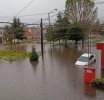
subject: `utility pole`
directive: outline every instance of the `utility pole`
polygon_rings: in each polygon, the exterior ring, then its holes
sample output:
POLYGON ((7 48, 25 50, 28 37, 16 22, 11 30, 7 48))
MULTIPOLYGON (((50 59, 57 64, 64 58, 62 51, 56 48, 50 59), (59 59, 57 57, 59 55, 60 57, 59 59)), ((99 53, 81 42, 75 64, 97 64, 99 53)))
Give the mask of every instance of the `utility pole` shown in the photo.
POLYGON ((51 38, 50 27, 50 15, 49 14, 51 13, 48 13, 48 17, 49 23, 49 31, 50 35, 49 33, 50 41, 50 48, 51 46, 51 38))
POLYGON ((41 19, 41 24, 40 22, 41 32, 41 46, 42 58, 44 57, 43 52, 43 28, 42 17, 41 19))
POLYGON ((53 9, 52 11, 48 13, 48 17, 49 23, 49 31, 50 35, 49 33, 50 41, 50 48, 51 46, 51 38, 50 27, 50 14, 54 11, 58 9, 53 9))

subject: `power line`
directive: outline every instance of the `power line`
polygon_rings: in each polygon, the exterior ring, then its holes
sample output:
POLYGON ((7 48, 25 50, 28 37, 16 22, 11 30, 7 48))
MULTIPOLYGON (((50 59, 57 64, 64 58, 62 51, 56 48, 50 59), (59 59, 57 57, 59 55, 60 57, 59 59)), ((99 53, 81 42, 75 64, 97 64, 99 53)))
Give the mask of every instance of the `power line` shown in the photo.
MULTIPOLYGON (((25 7, 16 14, 15 17, 22 12, 22 11, 28 7, 34 0, 32 0, 32 1, 28 3, 25 7)), ((10 22, 14 17, 12 18, 7 22, 10 22)))
POLYGON ((10 22, 0 22, 1 23, 5 23, 12 24, 10 22))
MULTIPOLYGON (((33 16, 40 15, 49 14, 47 13, 40 13, 42 14, 37 14, 27 15, 17 16, 20 17, 24 17, 33 16)), ((27 6, 23 8, 20 12, 15 15, 16 16, 23 11, 26 7, 30 5, 34 0, 32 0, 27 6)), ((96 2, 94 3, 96 4, 103 4, 104 2, 98 1, 96 2)), ((14 17, 7 22, 9 22, 15 17, 13 16, 0 16, 1 17, 14 17)), ((65 11, 66 10, 62 10, 60 11, 51 12, 53 13, 65 11)))
MULTIPOLYGON (((63 26, 61 27, 54 27, 54 24, 53 26, 52 24, 53 27, 50 28, 54 30, 63 29, 69 29, 70 27, 71 26, 67 27, 68 26, 64 27, 63 26)), ((25 25, 23 26, 34 25, 40 25, 40 22, 39 24, 37 23, 42 21, 37 21, 37 22, 30 24, 25 25)), ((21 28, 18 28, 14 30, 12 28, 11 32, 16 32, 14 31, 21 28)), ((85 25, 83 26, 87 26, 89 25, 85 25)), ((43 24, 44 25, 47 23, 43 24)), ((44 19, 43 18, 43 20, 44 20, 44 19)), ((82 25, 81 24, 81 26, 82 26, 82 25)), ((97 25, 96 24, 96 26, 97 26, 97 25)), ((3 28, 2 27, 2 29, 3 29, 3 28)))
MULTIPOLYGON (((49 13, 43 13, 39 14, 27 15, 18 16, 18 17, 22 17, 31 16, 40 15, 47 14, 49 13)), ((30 5, 34 0, 32 0, 28 5, 23 8, 20 12, 15 15, 16 16, 23 11, 26 7, 30 5)), ((101 4, 104 3, 104 2, 97 1, 96 5, 97 4, 101 4)), ((51 12, 53 13, 65 11, 66 10, 62 10, 62 11, 51 12)), ((7 22, 9 23, 14 17, 7 22)), ((11 16, 5 16, 8 17, 13 17, 11 16)))
MULTIPOLYGON (((55 14, 55 15, 50 16, 50 18, 55 16, 59 14, 55 14)), ((43 20, 48 20, 48 18, 44 18, 43 20)), ((38 22, 34 22, 37 23, 41 21, 36 21, 38 22)), ((34 23, 33 22, 33 24, 34 24, 34 23)))
POLYGON ((104 2, 100 2, 100 1, 96 3, 94 4, 104 4, 104 2))
MULTIPOLYGON (((35 16, 47 14, 49 13, 41 13, 39 14, 26 15, 16 16, 19 17, 26 17, 31 16, 35 16)), ((57 11, 51 13, 53 13, 62 12, 66 10, 60 10, 62 11, 57 11)), ((15 17, 13 16, 0 16, 1 17, 15 17)))
POLYGON ((34 0, 32 0, 29 4, 24 7, 20 12, 15 15, 16 16, 19 14, 31 4, 34 0))
MULTIPOLYGON (((39 25, 41 24, 37 24, 41 21, 36 21, 38 22, 35 22, 31 24, 27 24, 24 26, 33 25, 39 25)), ((1 23, 7 23, 11 24, 13 23, 7 22, 0 22, 1 23)), ((50 16, 50 18, 55 16, 59 14, 55 14, 55 15, 50 16)), ((44 20, 48 20, 48 18, 44 18, 46 19, 42 19, 44 20)))
MULTIPOLYGON (((31 16, 42 15, 47 14, 49 13, 43 13, 39 14, 27 15, 18 16, 18 17, 22 17, 31 16)), ((64 11, 66 10, 60 10, 62 11, 57 11, 51 13, 55 13, 64 11)))
MULTIPOLYGON (((27 24, 23 26, 35 25, 40 25, 40 23, 38 23, 42 21, 37 21, 37 22, 31 24, 27 24)), ((21 29, 19 28, 18 28, 14 30, 11 30, 11 32, 13 32, 18 29, 21 29)), ((58 14, 54 14, 56 15, 50 16, 50 18, 56 16, 58 14)), ((42 19, 45 20, 49 18, 44 18, 46 19, 42 19)), ((4 23, 6 22, 1 22, 4 23)), ((8 23, 7 21, 6 23, 8 23)))
MULTIPOLYGON (((42 13, 38 14, 26 15, 16 16, 25 9, 28 5, 34 1, 35 0, 33 0, 25 7, 16 15, 15 16, 20 17, 33 16, 40 15, 49 14, 47 13, 42 13)), ((104 2, 98 1, 94 3, 96 4, 100 4, 104 3, 104 2)), ((60 11, 51 12, 53 13, 65 11, 66 10, 62 10, 60 11)), ((0 16, 1 17, 15 17, 13 16, 0 16)))

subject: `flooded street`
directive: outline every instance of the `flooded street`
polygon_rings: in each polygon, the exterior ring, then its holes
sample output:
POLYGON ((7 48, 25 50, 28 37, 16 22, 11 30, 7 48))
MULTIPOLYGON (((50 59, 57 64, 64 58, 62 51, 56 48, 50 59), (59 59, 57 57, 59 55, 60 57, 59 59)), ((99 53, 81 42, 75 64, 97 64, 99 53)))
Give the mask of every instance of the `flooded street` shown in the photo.
MULTIPOLYGON (((82 67, 76 67, 75 64, 76 61, 79 56, 84 53, 88 51, 87 47, 85 48, 77 47, 79 48, 73 47, 55 46, 50 49, 50 45, 46 43, 45 47, 44 52, 45 50, 44 57, 44 61, 40 55, 39 60, 39 61, 34 62, 30 62, 28 58, 19 61, 9 62, 4 62, 0 63, 0 100, 104 100, 104 91, 93 88, 88 84, 84 83, 84 71, 82 67)), ((92 66, 96 67, 96 77, 103 77, 104 79, 104 73, 101 69, 100 60, 100 51, 95 49, 97 48, 92 46, 91 51, 92 53, 96 54, 97 58, 96 63, 92 66)), ((34 45, 32 44, 23 44, 23 45, 11 47, 7 46, 1 47, 4 49, 16 49, 28 51, 31 51, 31 47, 34 46, 36 47, 36 51, 39 52, 41 51, 41 45, 39 44, 34 45)))

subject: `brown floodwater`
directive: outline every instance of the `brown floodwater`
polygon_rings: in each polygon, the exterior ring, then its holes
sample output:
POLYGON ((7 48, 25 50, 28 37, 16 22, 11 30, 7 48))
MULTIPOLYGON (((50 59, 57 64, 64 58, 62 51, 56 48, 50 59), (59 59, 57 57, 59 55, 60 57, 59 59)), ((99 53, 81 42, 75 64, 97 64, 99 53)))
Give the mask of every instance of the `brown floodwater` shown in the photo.
MULTIPOLYGON (((44 56, 44 61, 40 55, 39 60, 39 61, 34 62, 36 61, 30 62, 28 58, 19 61, 9 62, 1 62, 0 65, 0 100, 104 100, 104 91, 102 90, 97 89, 93 88, 88 84, 84 82, 84 71, 82 67, 77 67, 75 66, 75 62, 79 56, 85 52, 87 52, 88 48, 86 47, 87 48, 77 47, 79 48, 73 47, 58 46, 52 47, 50 50, 50 45, 46 43, 44 50, 45 51, 44 56)), ((7 50, 13 49, 29 51, 31 51, 31 47, 34 46, 36 47, 36 51, 40 52, 41 50, 41 45, 39 44, 21 44, 23 45, 11 46, 13 47, 7 46, 1 46, 0 49, 9 49, 7 50)), ((97 59, 96 63, 92 65, 96 68, 96 77, 104 77, 104 72, 101 68, 100 61, 100 51, 96 50, 96 47, 92 47, 91 50, 92 53, 96 54, 97 58, 97 59)))

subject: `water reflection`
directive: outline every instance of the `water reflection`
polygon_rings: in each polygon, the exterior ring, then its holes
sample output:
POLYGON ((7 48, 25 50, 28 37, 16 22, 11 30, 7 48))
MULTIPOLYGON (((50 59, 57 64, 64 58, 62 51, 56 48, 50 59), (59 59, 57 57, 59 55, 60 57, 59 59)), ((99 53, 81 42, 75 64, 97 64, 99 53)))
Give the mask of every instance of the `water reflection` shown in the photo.
POLYGON ((95 98, 96 96, 96 89, 91 86, 91 84, 84 83, 86 84, 84 84, 85 94, 84 92, 85 96, 87 96, 91 98, 95 98))
POLYGON ((104 78, 104 70, 101 69, 101 78, 104 78))
POLYGON ((68 61, 72 64, 75 63, 75 62, 79 56, 85 52, 86 52, 86 49, 84 49, 76 47, 58 47, 60 48, 57 47, 55 48, 53 48, 52 53, 53 51, 53 55, 55 58, 56 60, 56 58, 59 59, 64 62, 68 61))
POLYGON ((37 69, 36 68, 38 65, 39 61, 30 61, 31 66, 32 64, 33 69, 37 69))
POLYGON ((9 46, 5 46, 5 49, 10 50, 17 50, 26 51, 26 47, 28 47, 24 44, 21 45, 21 44, 17 45, 12 46, 14 45, 9 46))

